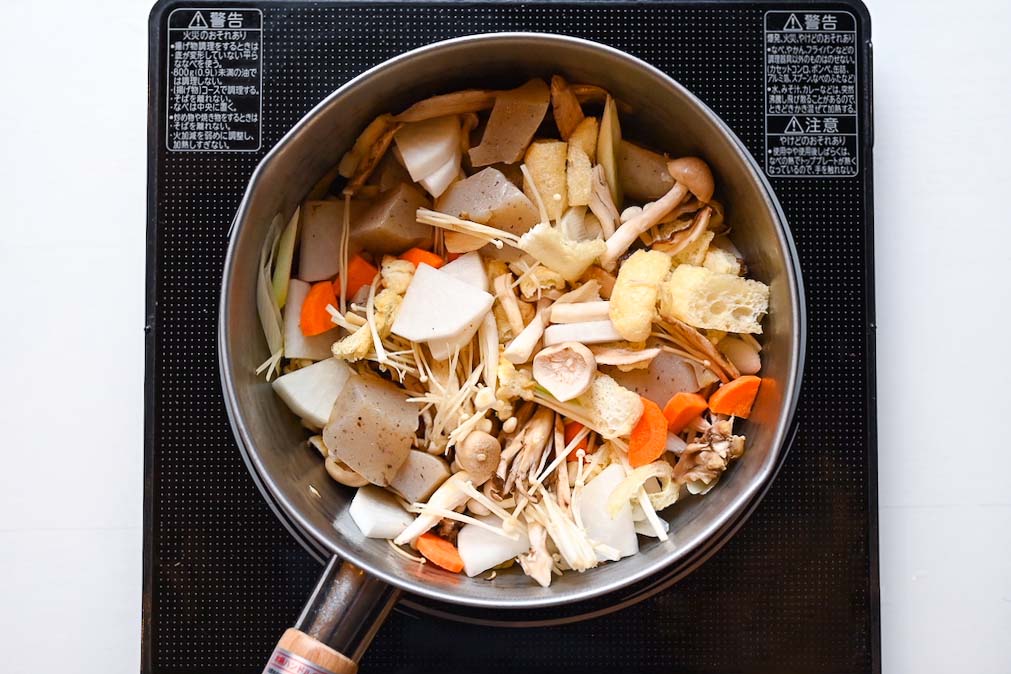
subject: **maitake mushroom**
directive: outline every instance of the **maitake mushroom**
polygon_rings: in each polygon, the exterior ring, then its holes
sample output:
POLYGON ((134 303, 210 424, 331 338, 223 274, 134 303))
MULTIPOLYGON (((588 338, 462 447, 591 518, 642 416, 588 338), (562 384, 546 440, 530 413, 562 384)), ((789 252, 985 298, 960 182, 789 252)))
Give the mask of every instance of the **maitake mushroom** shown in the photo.
POLYGON ((670 318, 659 323, 663 331, 672 342, 676 344, 711 371, 724 383, 737 378, 741 374, 737 369, 713 344, 707 337, 694 328, 679 320, 670 318))
POLYGON ((525 573, 543 587, 549 587, 553 565, 551 556, 546 545, 547 532, 543 526, 537 523, 531 523, 528 529, 528 536, 532 547, 527 553, 519 555, 517 559, 525 573))
POLYGON ((689 491, 696 494, 705 493, 713 486, 732 460, 740 457, 744 451, 745 437, 732 434, 732 423, 728 418, 712 424, 698 441, 687 445, 681 453, 674 470, 673 479, 679 485, 686 485, 689 491))
POLYGON ((526 480, 537 467, 551 437, 554 424, 554 411, 540 406, 530 419, 509 442, 501 455, 496 475, 504 481, 503 492, 508 493, 516 482, 524 484, 526 480))

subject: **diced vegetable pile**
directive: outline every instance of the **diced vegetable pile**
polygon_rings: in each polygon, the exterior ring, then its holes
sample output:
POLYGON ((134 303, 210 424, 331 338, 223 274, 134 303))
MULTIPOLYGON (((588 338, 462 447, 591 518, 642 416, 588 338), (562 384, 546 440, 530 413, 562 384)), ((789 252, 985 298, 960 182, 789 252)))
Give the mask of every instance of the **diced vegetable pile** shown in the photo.
POLYGON ((514 565, 544 587, 565 570, 582 571, 638 552, 640 536, 668 539, 668 523, 658 514, 686 494, 705 495, 745 448, 745 437, 734 433, 735 418, 748 418, 759 390, 761 321, 768 309, 769 288, 747 277, 706 162, 696 157, 671 158, 622 138, 619 110, 629 109, 598 87, 568 83, 556 75, 549 84, 536 78, 512 90, 466 90, 425 99, 397 115, 383 114, 366 128, 340 163, 312 192, 286 224, 276 217, 260 258, 257 305, 271 356, 261 367, 283 401, 301 419, 333 480, 356 489, 349 513, 364 536, 386 539, 401 556, 472 576, 514 565))

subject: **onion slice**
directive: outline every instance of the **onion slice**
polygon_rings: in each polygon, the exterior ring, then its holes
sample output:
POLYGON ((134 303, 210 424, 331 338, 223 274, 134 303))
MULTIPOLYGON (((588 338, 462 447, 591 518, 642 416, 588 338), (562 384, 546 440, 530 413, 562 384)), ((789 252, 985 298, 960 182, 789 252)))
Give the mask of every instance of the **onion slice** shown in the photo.
POLYGON ((265 370, 268 381, 275 371, 279 371, 281 358, 283 354, 283 320, 273 289, 271 270, 282 230, 282 222, 280 214, 276 214, 269 229, 260 255, 258 271, 256 293, 257 309, 264 335, 271 355, 267 360, 256 369, 257 375, 265 370))
POLYGON ((657 512, 677 502, 679 489, 673 480, 673 469, 670 464, 663 460, 659 460, 632 470, 614 490, 609 497, 607 505, 608 511, 612 516, 618 513, 622 507, 638 496, 640 488, 651 478, 657 478, 661 487, 659 491, 648 494, 650 503, 657 512))

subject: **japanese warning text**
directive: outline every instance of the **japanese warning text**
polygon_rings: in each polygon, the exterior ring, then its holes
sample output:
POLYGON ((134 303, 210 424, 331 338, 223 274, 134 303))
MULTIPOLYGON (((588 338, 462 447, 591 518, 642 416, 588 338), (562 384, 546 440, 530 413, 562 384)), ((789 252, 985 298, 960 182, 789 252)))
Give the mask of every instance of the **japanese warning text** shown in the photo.
POLYGON ((859 166, 857 131, 858 102, 856 25, 855 18, 848 12, 769 11, 765 16, 765 81, 766 173, 774 177, 849 177, 857 175, 859 166))
POLYGON ((172 151, 254 151, 260 149, 262 102, 262 13, 254 9, 203 9, 175 9, 168 18, 167 60, 168 66, 166 112, 166 148, 172 151))

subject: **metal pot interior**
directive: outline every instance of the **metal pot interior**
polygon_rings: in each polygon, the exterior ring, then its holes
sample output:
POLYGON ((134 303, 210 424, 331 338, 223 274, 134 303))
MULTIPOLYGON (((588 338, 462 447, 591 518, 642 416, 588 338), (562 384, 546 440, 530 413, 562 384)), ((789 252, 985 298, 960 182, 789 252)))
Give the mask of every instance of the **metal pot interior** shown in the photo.
POLYGON ((220 362, 226 402, 236 436, 255 477, 286 517, 328 549, 402 589, 440 601, 486 607, 526 609, 583 600, 613 591, 678 562, 734 517, 773 472, 795 405, 802 354, 803 321, 800 282, 786 225, 764 179, 742 145, 718 118, 680 85, 632 57, 600 45, 566 37, 535 34, 501 34, 463 38, 430 46, 387 62, 339 89, 304 117, 261 163, 250 184, 237 215, 225 269, 220 321, 220 362), (413 564, 394 553, 386 541, 367 539, 361 535, 345 511, 353 492, 330 481, 316 452, 305 445, 306 432, 254 368, 268 357, 255 307, 255 270, 260 249, 271 220, 278 211, 287 219, 312 185, 337 162, 359 132, 378 113, 397 110, 428 95, 469 87, 511 87, 534 75, 547 76, 560 72, 571 81, 597 83, 634 107, 634 114, 623 116, 623 135, 676 155, 695 154, 710 162, 738 246, 745 255, 752 275, 771 286, 770 310, 762 337, 765 380, 751 420, 742 426, 749 439, 745 454, 706 497, 685 499, 662 514, 672 523, 670 540, 641 539, 641 554, 579 574, 570 572, 543 589, 516 570, 499 572, 494 582, 447 573, 428 565, 413 564))

